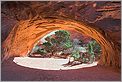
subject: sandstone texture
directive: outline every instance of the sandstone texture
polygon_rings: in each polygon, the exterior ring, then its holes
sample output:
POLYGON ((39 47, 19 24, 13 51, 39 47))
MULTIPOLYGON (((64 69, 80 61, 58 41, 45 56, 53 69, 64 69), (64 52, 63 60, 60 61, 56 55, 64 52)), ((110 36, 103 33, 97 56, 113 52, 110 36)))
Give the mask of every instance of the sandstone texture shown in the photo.
POLYGON ((56 29, 60 29, 69 30, 69 28, 71 28, 85 35, 89 36, 93 38, 101 45, 103 54, 101 58, 100 64, 103 65, 115 66, 120 67, 120 55, 121 35, 121 10, 120 12, 121 3, 116 1, 44 1, 46 2, 38 1, 33 2, 31 1, 27 2, 21 1, 17 1, 11 2, 13 1, 7 2, 9 1, 5 2, 3 1, 1 4, 1 15, 2 19, 1 23, 2 33, 2 41, 5 55, 6 54, 7 54, 6 58, 11 55, 12 56, 22 56, 28 53, 29 52, 27 51, 32 49, 34 43, 47 33, 51 31, 56 29), (76 22, 77 20, 78 24, 76 22), (80 28, 75 28, 78 27, 80 28))

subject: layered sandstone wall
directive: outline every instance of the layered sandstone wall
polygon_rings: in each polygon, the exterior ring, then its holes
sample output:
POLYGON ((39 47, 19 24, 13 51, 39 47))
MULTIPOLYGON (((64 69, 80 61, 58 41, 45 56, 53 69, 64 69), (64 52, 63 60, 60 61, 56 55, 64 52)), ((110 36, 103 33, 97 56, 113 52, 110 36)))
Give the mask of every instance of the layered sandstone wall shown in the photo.
POLYGON ((51 2, 45 1, 47 2, 2 2, 2 12, 1 10, 2 16, 2 44, 4 52, 5 58, 7 58, 11 56, 25 56, 32 48, 35 42, 36 42, 42 37, 48 33, 54 30, 61 29, 67 30, 71 29, 93 38, 101 45, 102 49, 102 54, 101 58, 99 62, 101 65, 105 65, 112 66, 120 67, 120 35, 121 31, 120 18, 120 2, 115 2, 111 1, 107 2, 84 2, 80 1, 74 2, 65 2, 67 1, 62 2, 54 1, 56 2, 51 2))
POLYGON ((120 9, 121 5, 120 1, 50 1, 52 2, 48 1, 43 2, 41 1, 33 1, 35 2, 30 1, 26 2, 22 1, 10 1, 6 2, 2 1, 1 9, 2 25, 2 42, 4 41, 12 29, 15 24, 21 20, 25 20, 33 18, 37 16, 44 17, 54 16, 68 18, 75 20, 76 20, 90 24, 95 25, 99 28, 103 29, 105 32, 109 33, 110 37, 114 40, 116 40, 116 42, 120 43, 120 37, 121 30, 120 32, 121 26, 121 11, 120 9))

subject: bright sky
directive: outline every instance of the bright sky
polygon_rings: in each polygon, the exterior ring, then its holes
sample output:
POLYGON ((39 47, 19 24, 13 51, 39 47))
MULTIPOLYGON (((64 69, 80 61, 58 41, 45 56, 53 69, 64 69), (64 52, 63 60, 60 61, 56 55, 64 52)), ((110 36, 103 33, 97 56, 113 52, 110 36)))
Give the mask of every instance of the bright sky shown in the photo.
POLYGON ((55 31, 53 31, 47 34, 42 38, 41 39, 40 41, 44 43, 46 40, 44 39, 48 36, 55 34, 56 31, 57 31, 59 30, 55 30, 55 31))

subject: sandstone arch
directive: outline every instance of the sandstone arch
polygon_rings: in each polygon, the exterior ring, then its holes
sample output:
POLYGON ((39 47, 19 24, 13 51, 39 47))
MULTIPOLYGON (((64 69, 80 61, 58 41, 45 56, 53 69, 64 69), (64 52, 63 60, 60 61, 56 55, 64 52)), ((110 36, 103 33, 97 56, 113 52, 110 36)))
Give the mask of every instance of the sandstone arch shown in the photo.
POLYGON ((37 41, 47 33, 52 31, 55 30, 59 30, 61 29, 66 30, 71 29, 76 30, 76 31, 88 36, 94 39, 101 45, 102 51, 101 60, 100 58, 99 64, 102 65, 111 66, 120 67, 120 52, 114 42, 110 40, 108 35, 101 30, 94 27, 91 27, 85 24, 80 22, 62 18, 59 19, 55 18, 47 18, 43 19, 37 18, 36 19, 32 19, 23 21, 20 21, 13 29, 10 33, 6 40, 4 42, 2 46, 3 46, 4 50, 4 59, 6 59, 12 56, 26 56, 28 52, 29 51, 31 50, 35 42, 37 41))

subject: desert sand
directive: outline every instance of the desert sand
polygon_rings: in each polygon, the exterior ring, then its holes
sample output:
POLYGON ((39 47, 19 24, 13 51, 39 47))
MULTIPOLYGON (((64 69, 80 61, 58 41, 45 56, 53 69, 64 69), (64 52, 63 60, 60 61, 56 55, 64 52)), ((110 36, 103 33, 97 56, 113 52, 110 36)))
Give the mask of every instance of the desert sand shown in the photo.
POLYGON ((120 81, 121 79, 121 75, 120 71, 113 69, 115 68, 106 67, 96 66, 84 68, 69 70, 48 70, 36 69, 25 67, 18 65, 15 63, 13 61, 14 58, 11 58, 7 60, 2 63, 1 73, 2 75, 1 80, 4 81, 120 81))

